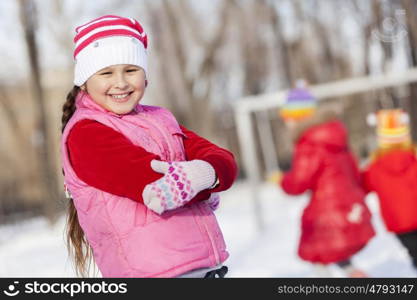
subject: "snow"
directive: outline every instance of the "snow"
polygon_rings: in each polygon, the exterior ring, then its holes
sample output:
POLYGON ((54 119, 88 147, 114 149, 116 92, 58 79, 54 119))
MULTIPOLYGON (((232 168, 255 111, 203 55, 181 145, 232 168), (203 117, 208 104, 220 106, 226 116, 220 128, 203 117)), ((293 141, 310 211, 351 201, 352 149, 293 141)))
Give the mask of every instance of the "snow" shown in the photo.
MULTIPOLYGON (((299 222, 302 211, 308 200, 308 194, 297 197, 291 197, 284 194, 277 186, 267 183, 259 187, 259 199, 266 228, 262 232, 258 229, 254 214, 254 204, 250 196, 249 184, 242 181, 236 183, 231 189, 223 193, 221 205, 217 211, 218 221, 222 229, 230 255, 226 263, 229 268, 228 277, 317 277, 313 267, 308 263, 299 259, 296 253, 299 234, 299 222)), ((54 226, 50 226, 45 219, 40 217, 14 224, 0 226, 0 277, 75 277, 65 246, 65 219, 63 215, 54 226)), ((353 257, 353 262, 371 277, 416 277, 417 275, 405 250, 393 234, 387 232, 379 216, 379 208, 375 194, 370 194, 366 200, 373 214, 373 222, 378 233, 365 248, 353 257)), ((329 269, 334 277, 343 277, 344 275, 338 267, 332 265, 329 269)))

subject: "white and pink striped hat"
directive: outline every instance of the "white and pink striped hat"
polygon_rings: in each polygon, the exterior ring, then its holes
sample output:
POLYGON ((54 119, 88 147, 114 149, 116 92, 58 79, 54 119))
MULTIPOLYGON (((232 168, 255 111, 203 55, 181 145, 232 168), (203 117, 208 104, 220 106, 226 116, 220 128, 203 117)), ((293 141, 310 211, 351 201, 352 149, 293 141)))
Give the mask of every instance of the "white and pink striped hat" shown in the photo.
POLYGON ((76 34, 74 38, 75 47, 74 54, 75 64, 74 79, 74 83, 77 87, 83 85, 93 74, 102 69, 109 66, 119 64, 131 64, 143 68, 146 74, 147 68, 147 36, 139 22, 132 18, 127 18, 111 15, 105 15, 76 28, 76 34))

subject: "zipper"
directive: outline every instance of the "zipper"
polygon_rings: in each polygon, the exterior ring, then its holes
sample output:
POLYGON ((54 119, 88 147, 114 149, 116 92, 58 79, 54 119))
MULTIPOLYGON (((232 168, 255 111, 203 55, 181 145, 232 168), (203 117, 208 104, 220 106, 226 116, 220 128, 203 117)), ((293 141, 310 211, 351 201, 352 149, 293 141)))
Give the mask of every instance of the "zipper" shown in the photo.
MULTIPOLYGON (((209 230, 208 229, 206 222, 204 220, 204 216, 202 221, 203 224, 210 241, 215 257, 216 266, 220 264, 220 259, 219 254, 216 247, 215 248, 215 243, 213 238, 209 230)), ((204 215, 204 212, 200 206, 201 205, 196 205, 198 208, 203 214, 204 215)))
MULTIPOLYGON (((169 137, 167 137, 164 131, 165 130, 161 130, 162 126, 158 126, 160 125, 158 123, 153 121, 151 117, 144 115, 144 116, 149 123, 155 128, 156 128, 165 140, 168 147, 168 155, 172 155, 170 154, 173 153, 172 148, 169 137)), ((204 216, 203 218, 201 222, 202 222, 204 226, 205 230, 210 241, 211 246, 215 257, 215 261, 216 265, 220 265, 220 257, 216 247, 215 246, 215 242, 213 237, 210 232, 206 223, 204 220, 204 216)), ((200 206, 201 205, 196 205, 197 209, 199 209, 202 214, 203 216, 204 212, 200 206)))
MULTIPOLYGON (((168 151, 167 156, 167 161, 169 156, 169 161, 171 161, 171 154, 173 153, 172 146, 170 142, 170 139, 165 133, 166 130, 162 130, 167 128, 162 128, 162 126, 159 126, 158 122, 156 122, 150 117, 145 114, 143 115, 145 118, 155 129, 156 129, 166 142, 167 148, 169 149, 165 149, 168 151)), ((158 139, 155 139, 156 143, 159 144, 158 141, 158 139)))

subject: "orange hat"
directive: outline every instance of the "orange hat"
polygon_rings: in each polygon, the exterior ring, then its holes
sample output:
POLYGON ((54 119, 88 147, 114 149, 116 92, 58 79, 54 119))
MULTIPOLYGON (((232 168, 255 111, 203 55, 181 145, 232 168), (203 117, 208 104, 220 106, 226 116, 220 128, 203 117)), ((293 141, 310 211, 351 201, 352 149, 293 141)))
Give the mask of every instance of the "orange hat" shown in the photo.
POLYGON ((392 147, 403 146, 407 146, 411 145, 411 140, 409 124, 409 117, 407 113, 401 109, 383 109, 374 114, 368 115, 368 124, 376 126, 378 144, 379 148, 383 148, 384 149, 392 147))

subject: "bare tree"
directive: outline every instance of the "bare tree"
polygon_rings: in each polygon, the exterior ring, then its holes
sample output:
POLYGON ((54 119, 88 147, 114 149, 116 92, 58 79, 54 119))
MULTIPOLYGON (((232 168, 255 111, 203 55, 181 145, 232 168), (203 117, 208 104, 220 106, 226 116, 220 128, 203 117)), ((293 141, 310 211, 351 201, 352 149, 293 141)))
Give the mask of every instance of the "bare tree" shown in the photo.
POLYGON ((41 182, 41 188, 45 198, 43 203, 45 215, 52 221, 55 219, 57 210, 57 203, 62 196, 58 189, 58 183, 56 171, 54 163, 55 153, 53 149, 51 138, 49 131, 50 126, 48 113, 46 107, 43 89, 41 83, 41 72, 39 62, 39 55, 36 41, 37 13, 35 3, 31 0, 19 0, 20 16, 23 29, 25 42, 29 59, 30 69, 30 76, 33 99, 35 103, 36 115, 35 142, 34 144, 39 165, 39 174, 41 182))
POLYGON ((10 100, 6 92, 3 87, 0 87, 0 105, 1 109, 5 112, 5 117, 10 127, 13 132, 18 149, 25 149, 27 148, 27 144, 25 142, 27 139, 25 135, 24 134, 18 119, 17 113, 12 107, 10 104, 10 100))
MULTIPOLYGON (((411 66, 416 67, 417 65, 417 6, 415 1, 407 0, 401 0, 402 6, 406 13, 406 25, 408 41, 409 49, 409 60, 411 66)), ((417 140, 417 101, 414 99, 417 99, 417 83, 412 83, 414 84, 410 84, 410 96, 409 106, 411 119, 412 131, 413 140, 417 140)))

